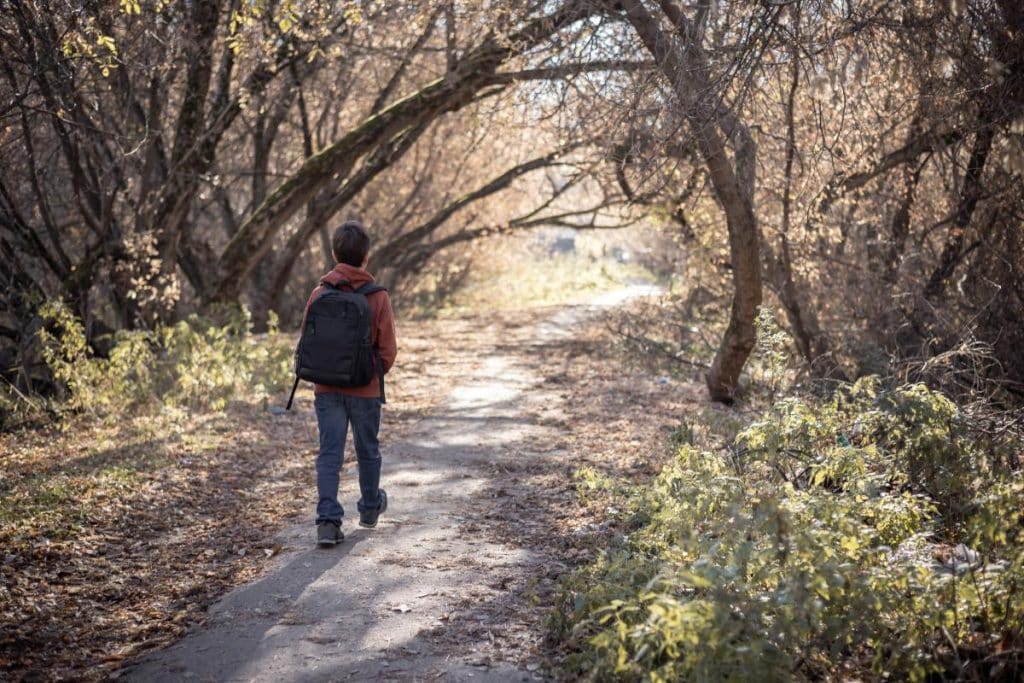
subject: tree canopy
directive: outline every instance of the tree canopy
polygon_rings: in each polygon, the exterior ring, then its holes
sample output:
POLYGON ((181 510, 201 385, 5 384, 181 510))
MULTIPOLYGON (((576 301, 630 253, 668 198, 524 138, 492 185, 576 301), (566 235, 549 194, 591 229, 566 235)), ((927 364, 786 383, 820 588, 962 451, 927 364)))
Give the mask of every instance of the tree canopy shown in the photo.
POLYGON ((374 263, 397 287, 416 278, 437 256, 481 237, 550 224, 590 230, 643 220, 660 222, 685 245, 687 276, 729 297, 731 314, 707 379, 712 398, 730 401, 754 341, 754 320, 766 287, 783 311, 801 356, 816 375, 856 376, 855 348, 871 345, 905 357, 953 350, 969 332, 991 346, 1006 378, 1020 382, 1024 368, 1017 355, 1021 309, 1020 174, 1024 165, 1021 7, 1010 0, 976 0, 941 3, 847 2, 734 3, 567 0, 556 2, 239 2, 235 0, 57 4, 41 1, 10 3, 1 16, 4 161, 0 182, 4 358, 8 373, 31 365, 36 309, 43 299, 64 298, 83 319, 91 341, 115 329, 149 327, 225 301, 247 303, 259 324, 300 294, 329 259, 327 230, 340 215, 363 214, 378 232, 374 263))

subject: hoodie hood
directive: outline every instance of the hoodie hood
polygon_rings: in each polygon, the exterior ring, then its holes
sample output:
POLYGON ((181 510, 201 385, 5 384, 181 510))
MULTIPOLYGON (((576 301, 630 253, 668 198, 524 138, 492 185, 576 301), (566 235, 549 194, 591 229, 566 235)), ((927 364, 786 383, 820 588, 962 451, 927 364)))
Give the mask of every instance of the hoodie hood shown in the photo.
POLYGON ((320 280, 321 284, 328 284, 333 286, 337 286, 343 281, 347 280, 352 288, 356 289, 365 284, 374 282, 374 276, 364 269, 342 263, 337 263, 332 270, 323 276, 320 280))

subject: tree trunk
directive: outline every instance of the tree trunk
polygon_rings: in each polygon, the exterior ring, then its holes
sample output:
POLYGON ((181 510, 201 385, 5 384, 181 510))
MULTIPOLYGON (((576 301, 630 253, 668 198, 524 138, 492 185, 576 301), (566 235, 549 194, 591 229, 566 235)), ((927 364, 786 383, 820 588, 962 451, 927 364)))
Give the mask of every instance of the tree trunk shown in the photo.
POLYGON ((769 245, 765 245, 765 260, 767 277, 785 311, 798 351, 813 370, 829 376, 843 376, 842 372, 831 355, 829 339, 823 333, 815 311, 806 295, 807 287, 793 271, 789 237, 792 220, 792 198, 793 168, 796 155, 796 137, 795 106, 800 74, 799 49, 800 12, 798 4, 793 9, 793 25, 797 32, 790 49, 790 81, 786 104, 786 138, 782 208, 778 255, 774 254, 769 245))
POLYGON ((176 122, 169 177, 165 179, 166 188, 157 199, 159 203, 154 207, 149 223, 158 236, 157 248, 159 255, 161 272, 165 274, 173 273, 177 266, 177 256, 185 222, 198 186, 198 176, 210 166, 211 159, 204 154, 208 149, 198 143, 204 122, 206 100, 212 77, 212 45, 215 39, 220 13, 220 2, 201 2, 194 5, 190 20, 190 32, 196 37, 188 57, 185 94, 176 122))
POLYGON ((745 128, 712 105, 717 94, 710 83, 706 58, 699 45, 694 42, 695 31, 680 12, 668 17, 679 29, 677 38, 665 33, 639 0, 626 0, 619 3, 627 12, 627 19, 658 64, 680 103, 708 172, 716 196, 725 213, 728 231, 734 290, 729 323, 706 379, 712 401, 733 402, 740 374, 756 342, 755 318, 762 299, 762 283, 758 227, 753 207, 754 154, 753 142, 745 128), (735 167, 729 161, 721 129, 730 123, 730 132, 735 142, 735 167))
POLYGON ((932 273, 924 289, 925 299, 936 300, 942 292, 945 281, 952 275, 963 256, 963 248, 969 226, 978 202, 982 194, 982 177, 992 146, 994 130, 985 117, 981 117, 982 126, 975 138, 963 183, 963 187, 958 207, 937 266, 932 273))

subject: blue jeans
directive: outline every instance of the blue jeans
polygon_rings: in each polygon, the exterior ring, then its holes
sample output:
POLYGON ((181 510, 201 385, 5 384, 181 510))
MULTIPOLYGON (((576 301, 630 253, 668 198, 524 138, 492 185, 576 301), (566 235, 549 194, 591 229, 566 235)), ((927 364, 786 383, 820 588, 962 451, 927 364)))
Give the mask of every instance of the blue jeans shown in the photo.
POLYGON ((360 512, 379 508, 379 484, 381 465, 378 439, 381 411, 381 399, 356 397, 338 393, 324 393, 315 395, 315 404, 319 433, 319 452, 316 463, 318 496, 317 522, 332 521, 340 524, 345 511, 338 500, 338 490, 348 425, 351 424, 357 457, 361 497, 357 505, 360 512))

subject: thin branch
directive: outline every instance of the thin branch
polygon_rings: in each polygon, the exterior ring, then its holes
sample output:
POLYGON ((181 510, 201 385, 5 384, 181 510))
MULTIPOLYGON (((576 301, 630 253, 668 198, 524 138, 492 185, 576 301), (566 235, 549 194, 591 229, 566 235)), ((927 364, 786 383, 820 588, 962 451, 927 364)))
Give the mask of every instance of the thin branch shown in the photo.
POLYGON ((477 189, 452 201, 437 211, 426 221, 416 228, 398 236, 377 250, 374 255, 374 263, 389 263, 401 257, 402 253, 428 237, 460 210, 474 202, 507 188, 516 179, 534 170, 554 164, 556 159, 571 150, 570 146, 520 164, 508 170, 477 189))
POLYGON ((442 8, 438 7, 428 19, 424 29, 407 51, 403 55, 400 62, 385 85, 381 90, 370 109, 371 114, 380 111, 386 104, 397 88, 412 62, 415 55, 419 53, 432 34, 439 14, 442 8))
POLYGON ((511 72, 496 73, 488 80, 491 84, 506 84, 518 81, 545 80, 558 80, 571 76, 586 73, 593 73, 617 71, 627 73, 633 73, 652 70, 657 66, 653 60, 599 60, 588 62, 566 64, 554 67, 527 69, 511 72))

